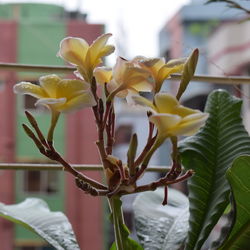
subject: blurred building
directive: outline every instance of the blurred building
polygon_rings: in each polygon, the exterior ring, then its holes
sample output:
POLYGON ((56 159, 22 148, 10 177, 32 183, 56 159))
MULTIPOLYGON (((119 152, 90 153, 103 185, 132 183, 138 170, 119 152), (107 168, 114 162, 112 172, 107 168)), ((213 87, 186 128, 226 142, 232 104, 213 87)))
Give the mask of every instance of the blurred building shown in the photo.
MULTIPOLYGON (((209 64, 208 68, 209 74, 216 75, 221 75, 220 68, 224 69, 224 75, 228 76, 232 75, 243 76, 250 76, 250 38, 249 34, 250 26, 250 22, 248 21, 242 22, 232 22, 226 23, 222 25, 217 29, 211 35, 208 40, 208 55, 215 64, 209 64)), ((238 87, 235 87, 235 91, 243 100, 243 115, 246 127, 249 132, 250 130, 250 89, 249 85, 240 85, 240 81, 238 87)))
MULTIPOLYGON (((160 55, 165 57, 168 60, 172 58, 178 58, 189 55, 193 48, 199 48, 200 54, 197 70, 195 74, 219 76, 229 77, 233 75, 240 76, 250 76, 250 38, 249 33, 250 25, 249 21, 244 21, 246 17, 244 11, 229 8, 225 3, 218 2, 206 5, 204 0, 194 0, 189 4, 182 7, 166 24, 160 32, 160 55)), ((222 85, 200 82, 191 82, 182 98, 183 104, 194 108, 203 109, 205 104, 207 95, 215 88, 225 88, 243 99, 243 118, 245 121, 246 129, 250 132, 250 89, 249 85, 241 85, 236 86, 228 85, 222 85)), ((165 86, 166 89, 175 93, 178 87, 178 83, 167 83, 165 86)), ((217 225, 216 229, 211 235, 209 240, 216 239, 221 228, 221 220, 217 225)), ((250 1, 237 1, 237 2, 250 10, 250 1)))
MULTIPOLYGON (((216 61, 210 55, 212 51, 216 51, 220 48, 223 48, 227 39, 214 42, 212 46, 208 50, 208 42, 211 34, 221 27, 223 31, 224 24, 242 20, 245 16, 244 12, 240 10, 230 8, 224 3, 219 2, 211 4, 205 4, 206 1, 202 0, 192 0, 189 4, 182 7, 166 24, 162 29, 160 33, 160 55, 165 57, 167 60, 173 58, 178 58, 189 55, 194 48, 199 48, 200 54, 198 65, 196 70, 196 74, 206 74, 211 73, 209 70, 209 64, 217 68, 216 74, 225 75, 227 70, 222 66, 218 66, 216 61)), ((196 108, 203 109, 206 99, 207 94, 215 87, 211 84, 198 82, 192 82, 183 96, 182 100, 184 104, 196 108)), ((167 84, 166 89, 176 93, 178 87, 177 83, 167 84)), ((245 7, 250 8, 250 3, 247 1, 239 1, 241 5, 243 3, 245 7)), ((231 34, 232 37, 237 34, 231 34)))
MULTIPOLYGON (((66 36, 74 36, 83 37, 90 43, 104 31, 104 26, 97 24, 88 24, 85 19, 86 16, 76 12, 67 12, 61 6, 42 4, 0 4, 0 29, 1 33, 0 42, 0 62, 12 63, 52 65, 61 65, 65 63, 55 55, 59 48, 59 42, 66 36)), ((41 198, 47 201, 52 210, 63 211, 67 214, 77 236, 81 249, 102 249, 104 245, 102 206, 100 199, 90 197, 77 189, 72 176, 66 173, 50 171, 16 171, 0 170, 0 201, 9 204, 19 202, 30 196, 41 198)), ((28 81, 36 83, 40 74, 33 72, 8 72, 0 70, 0 162, 25 162, 38 163, 49 162, 46 158, 42 157, 23 131, 21 124, 27 123, 23 110, 29 110, 36 118, 43 131, 47 131, 50 121, 50 117, 47 111, 34 107, 34 98, 27 96, 17 96, 13 94, 13 85, 20 81, 28 81)), ((72 163, 98 163, 99 159, 97 151, 93 142, 96 138, 95 125, 89 111, 84 110, 70 115, 60 117, 55 136, 56 148, 72 163)), ((20 227, 13 226, 13 224, 1 219, 0 224, 0 235, 1 249, 8 250, 33 250, 52 249, 40 238, 20 227)), ((96 179, 100 179, 99 173, 85 173, 96 179)))

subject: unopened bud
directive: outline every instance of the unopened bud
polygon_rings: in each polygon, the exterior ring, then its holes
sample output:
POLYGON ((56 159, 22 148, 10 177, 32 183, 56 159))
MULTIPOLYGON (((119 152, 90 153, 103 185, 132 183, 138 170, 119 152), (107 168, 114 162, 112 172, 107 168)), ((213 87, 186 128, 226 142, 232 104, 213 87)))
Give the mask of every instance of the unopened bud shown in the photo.
POLYGON ((26 124, 22 124, 22 126, 27 135, 33 140, 37 147, 40 151, 41 153, 45 152, 44 148, 42 144, 37 138, 33 132, 26 124))
POLYGON ((195 72, 196 67, 197 65, 199 54, 199 50, 197 49, 196 48, 188 58, 185 64, 184 63, 184 67, 182 75, 180 84, 176 98, 179 100, 182 95, 186 89, 195 72))

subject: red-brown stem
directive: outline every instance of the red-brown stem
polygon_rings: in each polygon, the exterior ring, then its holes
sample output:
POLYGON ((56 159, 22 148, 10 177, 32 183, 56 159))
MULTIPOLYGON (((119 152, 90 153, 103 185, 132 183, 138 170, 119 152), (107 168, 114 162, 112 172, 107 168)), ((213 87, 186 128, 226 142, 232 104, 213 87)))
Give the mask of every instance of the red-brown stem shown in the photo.
POLYGON ((60 154, 54 151, 50 157, 49 153, 47 156, 52 159, 55 160, 63 165, 66 171, 67 171, 73 175, 77 178, 78 178, 88 183, 94 187, 98 189, 105 190, 107 190, 107 187, 104 185, 86 176, 80 172, 76 170, 60 156, 60 154))
POLYGON ((153 134, 154 126, 150 121, 149 123, 149 130, 147 142, 143 150, 136 160, 134 164, 135 166, 136 167, 140 165, 148 152, 153 145, 155 141, 156 137, 156 136, 152 138, 153 134))
POLYGON ((150 141, 149 139, 143 150, 135 162, 135 167, 139 166, 141 164, 148 152, 150 150, 154 143, 156 139, 156 135, 153 139, 152 137, 150 141))
POLYGON ((185 174, 174 180, 167 180, 166 177, 162 178, 157 181, 146 185, 138 186, 133 193, 143 192, 148 191, 153 191, 157 189, 159 187, 164 186, 168 186, 168 185, 184 181, 185 180, 192 176, 194 173, 194 171, 192 170, 188 170, 185 174))
POLYGON ((106 126, 107 121, 110 113, 111 107, 112 105, 111 104, 113 103, 109 102, 107 103, 106 104, 106 108, 103 121, 102 126, 102 130, 104 130, 106 126))
POLYGON ((108 118, 108 122, 106 126, 107 140, 107 146, 106 148, 107 154, 112 154, 112 150, 114 141, 114 128, 115 116, 114 111, 112 106, 111 106, 108 118))
POLYGON ((113 139, 115 135, 115 114, 113 110, 112 115, 112 117, 111 118, 112 122, 111 135, 113 139))
POLYGON ((124 172, 124 168, 122 164, 122 161, 119 161, 119 163, 117 165, 121 178, 121 182, 124 181, 128 180, 127 179, 124 172))
POLYGON ((95 121, 97 126, 98 132, 98 141, 96 143, 97 146, 103 163, 107 156, 105 149, 104 141, 103 130, 103 124, 100 120, 98 109, 98 107, 96 106, 94 107, 92 107, 93 112, 95 117, 95 121))
POLYGON ((40 141, 30 129, 24 124, 23 123, 23 128, 24 128, 27 134, 34 142, 38 148, 41 153, 47 157, 52 160, 54 160, 60 163, 64 166, 65 170, 72 174, 73 175, 77 178, 78 178, 98 189, 105 190, 109 189, 108 188, 102 184, 88 177, 74 169, 71 165, 64 160, 61 156, 54 148, 52 143, 48 143, 49 149, 47 150, 44 149, 40 141))
POLYGON ((31 125, 35 130, 40 141, 46 148, 50 148, 49 147, 46 140, 41 131, 35 119, 31 113, 27 111, 25 111, 25 114, 31 125))
POLYGON ((162 203, 163 207, 165 205, 167 205, 168 197, 168 186, 165 186, 164 189, 164 198, 162 203))

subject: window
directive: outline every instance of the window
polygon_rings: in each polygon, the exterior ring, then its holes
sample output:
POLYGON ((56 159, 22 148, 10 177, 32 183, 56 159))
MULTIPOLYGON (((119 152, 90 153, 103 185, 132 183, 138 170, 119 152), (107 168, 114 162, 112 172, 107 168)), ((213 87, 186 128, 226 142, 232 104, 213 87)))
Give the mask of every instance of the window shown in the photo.
POLYGON ((52 194, 57 192, 58 191, 59 177, 57 172, 55 171, 35 171, 31 170, 29 171, 25 171, 24 174, 24 187, 23 189, 25 192, 40 193, 52 194))

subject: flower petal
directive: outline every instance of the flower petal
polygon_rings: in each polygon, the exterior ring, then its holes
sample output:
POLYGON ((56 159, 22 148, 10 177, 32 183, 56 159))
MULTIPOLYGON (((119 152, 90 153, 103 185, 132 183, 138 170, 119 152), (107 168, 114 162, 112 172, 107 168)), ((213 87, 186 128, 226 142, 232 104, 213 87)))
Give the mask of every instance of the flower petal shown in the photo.
POLYGON ((47 107, 52 106, 59 105, 57 104, 62 104, 66 103, 67 99, 66 101, 66 98, 57 98, 59 99, 53 98, 42 98, 38 100, 37 101, 35 104, 35 106, 39 106, 42 105, 47 107))
POLYGON ((29 82, 21 82, 13 86, 14 93, 19 94, 27 94, 33 96, 37 98, 42 98, 47 97, 47 95, 45 91, 39 86, 31 83, 29 82))
POLYGON ((60 49, 58 53, 58 55, 67 61, 74 65, 83 65, 85 60, 86 55, 89 48, 89 46, 87 42, 83 39, 75 37, 65 37, 60 43, 60 49))
POLYGON ((204 125, 209 115, 207 113, 203 113, 201 112, 199 113, 190 115, 184 118, 179 125, 174 128, 171 132, 172 135, 180 135, 189 136, 195 134, 200 128, 200 127, 204 125))
POLYGON ((88 91, 87 91, 83 93, 77 96, 76 96, 68 101, 64 104, 60 106, 57 107, 57 110, 60 112, 64 112, 66 113, 75 110, 85 107, 89 107, 97 105, 96 104, 96 102, 92 94, 88 91))
POLYGON ((181 73, 183 70, 184 65, 186 61, 186 58, 181 58, 183 59, 177 59, 171 60, 161 68, 158 72, 158 74, 156 80, 156 85, 157 83, 156 89, 160 90, 164 80, 168 78, 171 74, 176 73, 181 73))
POLYGON ((175 68, 181 70, 183 69, 184 65, 186 62, 188 58, 181 58, 177 59, 174 59, 170 60, 166 63, 166 67, 171 68, 175 68))
POLYGON ((159 93, 155 95, 155 104, 159 113, 168 113, 172 114, 174 109, 179 105, 179 103, 177 99, 172 95, 167 93, 159 93))
POLYGON ((100 36, 90 45, 88 52, 86 56, 87 62, 88 65, 92 65, 93 68, 102 62, 100 59, 102 57, 106 56, 110 54, 114 51, 114 46, 110 45, 105 46, 107 42, 107 41, 112 34, 108 33, 100 36))
POLYGON ((39 80, 41 86, 46 93, 47 93, 48 97, 53 98, 57 98, 62 96, 58 96, 58 91, 60 88, 60 84, 61 78, 54 74, 50 74, 52 75, 48 75, 40 77, 39 80))
POLYGON ((101 57, 107 56, 113 53, 115 49, 116 48, 112 45, 106 45, 100 52, 98 56, 101 57))
POLYGON ((154 106, 152 102, 147 99, 143 97, 138 95, 135 95, 131 97, 131 98, 135 104, 140 105, 146 107, 148 107, 148 109, 153 111, 154 112, 156 111, 156 107, 154 106))
POLYGON ((141 67, 150 71, 153 75, 156 80, 159 70, 165 65, 165 61, 164 58, 144 58, 143 60, 143 57, 138 57, 134 58, 136 59, 141 67))
POLYGON ((126 88, 130 88, 139 91, 150 92, 153 88, 154 81, 150 73, 147 71, 143 69, 136 67, 131 66, 128 64, 127 63, 127 67, 124 73, 122 81, 122 86, 123 84, 126 88))
POLYGON ((91 53, 93 53, 90 55, 95 56, 97 56, 99 53, 105 46, 108 40, 112 35, 111 33, 108 33, 104 34, 100 35, 102 36, 97 37, 97 39, 93 41, 93 42, 90 46, 91 53))
POLYGON ((128 65, 128 61, 123 58, 119 57, 116 59, 116 63, 113 68, 113 76, 114 80, 118 83, 121 83, 123 81, 123 77, 128 65))
MULTIPOLYGON (((138 78, 138 83, 131 85, 131 89, 134 90, 136 90, 138 92, 151 92, 153 88, 153 84, 148 82, 148 81, 141 79, 140 81, 138 78)), ((136 79, 132 79, 135 81, 136 83, 136 79)))
POLYGON ((178 105, 180 106, 176 106, 173 110, 173 113, 176 113, 182 117, 186 117, 186 116, 198 113, 200 113, 200 111, 198 110, 193 109, 185 107, 181 105, 178 105))
POLYGON ((109 83, 111 81, 112 75, 112 69, 107 67, 97 67, 96 69, 95 67, 94 74, 95 79, 96 77, 96 82, 101 85, 106 84, 104 83, 109 83))
POLYGON ((57 95, 59 97, 67 97, 65 98, 70 99, 89 89, 90 87, 90 86, 87 82, 79 80, 71 79, 65 79, 60 81, 60 87, 58 88, 57 95))
POLYGON ((167 114, 161 114, 157 113, 159 114, 154 114, 149 117, 149 120, 153 123, 155 124, 158 129, 159 136, 169 136, 172 129, 173 127, 177 127, 181 120, 181 117, 177 115, 167 114))

